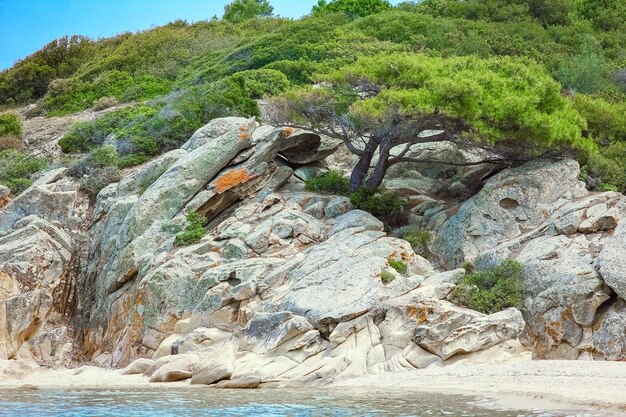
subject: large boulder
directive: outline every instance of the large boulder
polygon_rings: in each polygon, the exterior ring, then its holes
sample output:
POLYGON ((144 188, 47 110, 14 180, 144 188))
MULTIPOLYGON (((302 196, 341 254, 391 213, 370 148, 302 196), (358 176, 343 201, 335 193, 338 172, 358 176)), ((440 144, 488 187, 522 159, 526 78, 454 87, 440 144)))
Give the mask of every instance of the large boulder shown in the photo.
POLYGON ((521 167, 503 171, 489 180, 481 191, 460 206, 457 213, 451 217, 439 228, 434 242, 435 250, 452 266, 459 266, 466 261, 474 261, 480 253, 493 248, 502 243, 513 239, 537 227, 566 202, 586 194, 584 184, 578 180, 579 166, 574 160, 563 160, 558 162, 544 161, 532 162, 521 167))
POLYGON ((88 207, 87 201, 78 192, 76 182, 62 177, 64 169, 45 173, 27 190, 0 209, 0 359, 16 358, 23 346, 27 346, 38 361, 52 365, 69 364, 72 343, 66 327, 74 308, 73 290, 76 284, 76 253, 78 242, 82 241, 81 225, 88 207))
POLYGON ((208 354, 199 362, 195 366, 192 373, 191 384, 199 384, 210 385, 229 378, 233 375, 235 369, 236 349, 234 345, 228 344, 221 349, 208 354))
POLYGON ((612 236, 604 244, 597 260, 598 271, 608 286, 619 295, 622 299, 626 299, 626 218, 624 218, 615 229, 612 236))

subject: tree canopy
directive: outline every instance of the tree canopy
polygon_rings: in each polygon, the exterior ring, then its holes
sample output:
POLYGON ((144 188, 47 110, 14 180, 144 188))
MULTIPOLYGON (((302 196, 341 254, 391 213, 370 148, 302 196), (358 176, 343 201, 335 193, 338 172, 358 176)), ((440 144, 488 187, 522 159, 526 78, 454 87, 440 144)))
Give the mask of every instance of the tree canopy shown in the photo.
POLYGON ((531 61, 506 58, 481 59, 474 57, 446 58, 404 53, 359 58, 355 64, 342 67, 321 77, 324 87, 294 90, 271 101, 270 114, 277 123, 310 128, 344 140, 349 149, 361 158, 351 178, 351 190, 362 186, 373 187, 380 185, 389 166, 410 160, 406 157, 414 144, 437 141, 445 141, 497 151, 497 156, 489 156, 483 161, 504 164, 523 161, 528 158, 570 151, 581 153, 589 152, 594 146, 580 135, 586 123, 561 95, 559 86, 544 69, 531 61), (379 155, 378 160, 370 170, 375 153, 379 155))
POLYGON ((391 4, 386 0, 332 0, 328 2, 325 0, 319 0, 317 5, 314 6, 312 10, 313 15, 319 16, 329 13, 343 12, 352 18, 363 17, 382 12, 392 8, 391 4))
POLYGON ((232 23, 238 23, 257 17, 267 17, 272 15, 274 9, 267 0, 234 0, 233 2, 225 6, 223 18, 225 20, 232 23))

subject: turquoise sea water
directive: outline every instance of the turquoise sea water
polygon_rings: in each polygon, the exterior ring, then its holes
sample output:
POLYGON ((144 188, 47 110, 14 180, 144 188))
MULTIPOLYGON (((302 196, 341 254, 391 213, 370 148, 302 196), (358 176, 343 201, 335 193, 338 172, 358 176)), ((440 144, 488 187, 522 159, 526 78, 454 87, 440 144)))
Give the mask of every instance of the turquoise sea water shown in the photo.
POLYGON ((463 417, 562 417, 574 415, 566 413, 548 413, 533 411, 507 411, 490 409, 478 406, 472 398, 436 395, 423 393, 392 393, 381 391, 354 391, 339 389, 331 391, 327 389, 288 390, 276 389, 250 390, 221 390, 201 387, 194 389, 180 389, 158 388, 147 390, 47 390, 25 391, 0 391, 0 417, 12 416, 45 417, 53 416, 82 417, 140 417, 155 416, 159 417, 200 416, 232 417, 236 416, 297 417, 329 416, 338 417, 356 416, 361 417, 386 416, 463 417))

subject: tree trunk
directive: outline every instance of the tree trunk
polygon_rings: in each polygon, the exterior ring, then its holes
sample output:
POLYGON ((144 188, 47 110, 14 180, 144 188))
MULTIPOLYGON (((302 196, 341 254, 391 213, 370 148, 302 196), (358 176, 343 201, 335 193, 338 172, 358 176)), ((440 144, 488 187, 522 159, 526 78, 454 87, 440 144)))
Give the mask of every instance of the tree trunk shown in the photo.
POLYGON ((363 154, 353 169, 350 180, 349 188, 352 193, 362 186, 369 170, 370 165, 376 150, 378 146, 379 141, 371 137, 363 150, 363 154))
POLYGON ((389 164, 390 151, 392 147, 392 141, 386 138, 381 144, 379 150, 379 155, 377 163, 375 168, 371 175, 364 181, 363 185, 369 188, 376 188, 380 186, 383 181, 388 168, 389 164))

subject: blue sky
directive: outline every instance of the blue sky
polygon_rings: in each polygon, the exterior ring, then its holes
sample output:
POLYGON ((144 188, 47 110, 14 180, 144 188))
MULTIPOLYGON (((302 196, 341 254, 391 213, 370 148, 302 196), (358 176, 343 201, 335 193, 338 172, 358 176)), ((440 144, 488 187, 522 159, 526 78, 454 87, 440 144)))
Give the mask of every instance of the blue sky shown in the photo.
MULTIPOLYGON (((0 70, 10 67, 16 60, 24 58, 39 49, 50 41, 65 35, 81 34, 93 38, 110 36, 126 31, 135 31, 161 25, 174 20, 184 19, 190 22, 209 19, 215 15, 222 17, 224 6, 231 0, 0 0, 0 70)), ((308 13, 317 0, 270 0, 277 15, 296 18, 308 13)))

